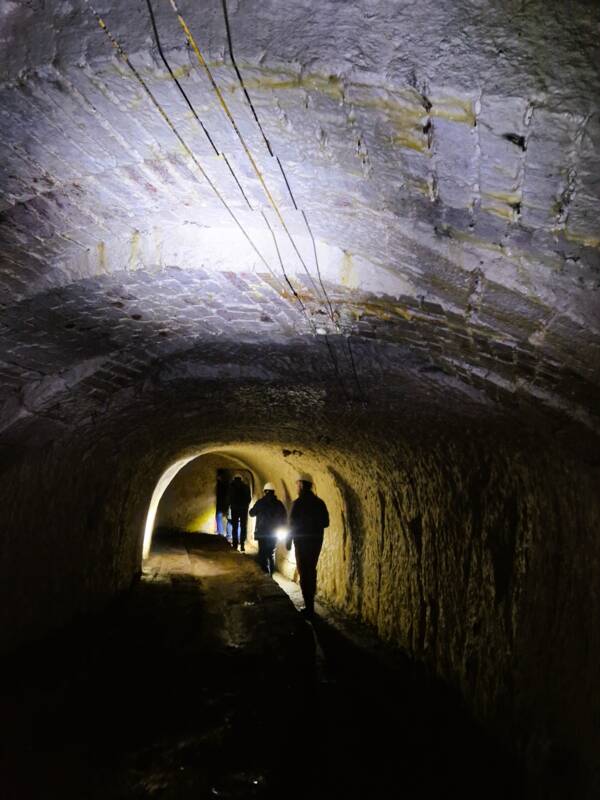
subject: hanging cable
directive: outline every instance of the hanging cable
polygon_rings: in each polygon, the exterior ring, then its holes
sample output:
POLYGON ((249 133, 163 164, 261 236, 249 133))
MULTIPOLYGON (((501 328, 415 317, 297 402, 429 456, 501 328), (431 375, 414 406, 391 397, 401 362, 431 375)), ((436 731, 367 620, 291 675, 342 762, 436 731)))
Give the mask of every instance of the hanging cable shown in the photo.
MULTIPOLYGON (((231 61, 248 104, 265 143, 271 155, 275 157, 295 210, 299 210, 286 173, 279 156, 275 154, 270 143, 265 134, 257 113, 246 87, 235 57, 227 6, 227 0, 222 0, 222 4, 229 52, 231 61)), ((305 211, 301 210, 302 215, 312 243, 315 266, 321 290, 329 311, 329 315, 337 330, 340 331, 339 321, 323 282, 320 267, 315 239, 305 211)), ((346 341, 350 359, 350 365, 356 386, 363 403, 367 402, 360 383, 350 342, 349 335, 346 341)), ((344 386, 337 359, 327 335, 325 335, 325 340, 341 386, 344 386)), ((274 233, 264 213, 266 223, 273 237, 282 270, 285 271, 274 233)), ((344 387, 344 394, 347 396, 344 387)))
MULTIPOLYGON (((258 127, 262 135, 270 154, 275 156, 290 197, 294 206, 295 210, 299 210, 286 173, 279 156, 275 155, 270 143, 265 134, 259 119, 257 112, 247 90, 235 57, 229 19, 227 5, 227 0, 222 0, 223 11, 225 22, 229 54, 240 84, 258 127)), ((339 324, 336 319, 330 299, 321 278, 318 262, 316 255, 316 248, 313 235, 309 225, 305 212, 302 211, 303 216, 310 235, 313 242, 313 247, 320 286, 327 306, 328 306, 332 323, 333 323, 339 331, 339 324)))
POLYGON ((277 240, 273 230, 264 211, 260 211, 273 240, 276 252, 284 278, 292 294, 299 304, 308 321, 309 325, 313 330, 316 336, 316 329, 312 320, 309 316, 305 305, 301 298, 292 284, 287 274, 281 255, 277 240))
POLYGON ((254 158, 216 81, 209 66, 201 52, 195 39, 179 10, 175 0, 169 0, 189 44, 193 50, 200 65, 204 70, 225 114, 233 128, 269 202, 273 209, 293 249, 318 296, 319 291, 300 251, 271 192, 268 187, 263 175, 254 158))
POLYGON ((129 58, 126 52, 110 31, 104 21, 89 0, 84 0, 118 55, 127 65, 144 90, 159 113, 196 167, 200 174, 207 182, 209 186, 234 222, 261 262, 273 277, 278 278, 267 261, 250 237, 225 199, 206 172, 189 146, 183 138, 172 121, 129 58))
MULTIPOLYGON (((275 233, 264 212, 261 212, 272 237, 277 255, 283 272, 290 289, 300 305, 316 338, 319 338, 319 334, 313 320, 309 317, 305 305, 291 283, 286 273, 275 233)), ((327 347, 330 359, 333 365, 335 374, 339 385, 346 401, 350 400, 340 370, 338 360, 329 340, 329 337, 326 333, 323 338, 327 347)))
POLYGON ((326 290, 323 284, 316 246, 316 241, 304 210, 301 211, 312 243, 315 263, 318 277, 322 290, 329 308, 331 318, 339 329, 339 325, 335 319, 335 314, 330 300, 326 290))
MULTIPOLYGON (((119 57, 128 67, 160 115, 180 144, 200 174, 206 181, 214 193, 261 262, 276 281, 281 281, 253 241, 215 184, 202 166, 191 148, 177 129, 175 124, 155 96, 142 76, 131 61, 126 51, 111 32, 103 19, 89 0, 84 0, 104 34, 119 57)), ((308 314, 306 307, 298 294, 291 284, 283 266, 278 247, 277 251, 285 278, 295 298, 298 302, 308 323, 314 334, 318 336, 314 323, 308 314)), ((327 346, 333 366, 345 399, 349 400, 339 369, 337 359, 333 353, 327 336, 325 336, 327 346)), ((263 216, 273 236, 274 234, 263 211, 263 216)))
POLYGON ((298 210, 298 207, 286 174, 283 167, 281 161, 277 155, 276 158, 278 164, 289 194, 295 209, 298 210))
POLYGON ((186 92, 171 67, 163 51, 152 5, 150 0, 146 0, 152 27, 159 55, 170 75, 184 99, 192 114, 200 126, 216 155, 224 160, 246 203, 251 211, 253 209, 246 194, 226 155, 219 151, 215 143, 200 117, 186 92))
POLYGON ((269 141, 263 129, 253 104, 248 93, 242 76, 237 64, 234 54, 230 29, 228 12, 226 0, 222 0, 223 11, 226 29, 228 48, 232 64, 238 78, 239 82, 263 139, 270 155, 274 155, 269 141))
POLYGON ((161 42, 156 23, 154 12, 152 7, 151 0, 146 0, 152 27, 159 55, 163 62, 171 77, 177 86, 192 114, 197 121, 217 156, 221 155, 214 141, 196 111, 187 94, 172 69, 166 57, 162 48, 161 42))

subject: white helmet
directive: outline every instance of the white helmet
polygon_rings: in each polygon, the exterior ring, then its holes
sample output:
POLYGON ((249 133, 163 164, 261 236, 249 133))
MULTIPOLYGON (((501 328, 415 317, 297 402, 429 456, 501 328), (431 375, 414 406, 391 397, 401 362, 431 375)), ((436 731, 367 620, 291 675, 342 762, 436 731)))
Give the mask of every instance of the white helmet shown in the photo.
POLYGON ((264 492, 271 491, 275 492, 275 487, 273 483, 269 482, 268 482, 264 485, 263 490, 264 492))
POLYGON ((234 480, 239 479, 241 480, 242 479, 242 475, 239 473, 235 473, 233 477, 234 480))
POLYGON ((313 484, 313 480, 312 476, 308 473, 304 472, 300 472, 297 476, 296 480, 299 481, 311 484, 312 485, 313 484))

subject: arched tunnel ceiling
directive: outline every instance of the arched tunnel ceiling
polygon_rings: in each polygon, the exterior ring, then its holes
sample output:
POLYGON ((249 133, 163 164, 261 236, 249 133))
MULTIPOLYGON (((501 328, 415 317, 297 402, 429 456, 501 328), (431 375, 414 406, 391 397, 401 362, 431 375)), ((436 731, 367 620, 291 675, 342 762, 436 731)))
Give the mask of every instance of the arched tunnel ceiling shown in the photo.
POLYGON ((275 210, 169 2, 152 2, 163 54, 210 137, 206 135, 161 59, 146 0, 121 3, 9 2, 0 11, 1 273, 0 426, 6 433, 39 416, 66 423, 92 416, 115 403, 136 404, 148 389, 175 398, 182 386, 208 382, 304 385, 336 393, 341 399, 377 402, 410 397, 430 405, 511 403, 532 398, 597 428, 600 405, 600 117, 598 111, 600 6, 596 3, 441 3, 228 1, 233 52, 273 155, 269 152, 232 66, 222 2, 180 2, 179 8, 274 199, 275 210))

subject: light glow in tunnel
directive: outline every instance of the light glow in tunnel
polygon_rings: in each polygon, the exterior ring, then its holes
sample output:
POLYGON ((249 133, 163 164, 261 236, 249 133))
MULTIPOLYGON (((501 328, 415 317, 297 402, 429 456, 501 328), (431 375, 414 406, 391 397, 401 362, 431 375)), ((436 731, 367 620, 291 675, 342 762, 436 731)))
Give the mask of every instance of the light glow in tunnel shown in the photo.
MULTIPOLYGON (((152 542, 152 537, 155 529, 157 513, 162 497, 184 467, 194 460, 210 455, 217 456, 224 451, 210 448, 205 448, 194 454, 187 456, 176 461, 165 469, 157 482, 152 494, 147 514, 144 528, 142 552, 142 560, 146 560, 150 553, 152 542)), ((208 510, 204 509, 202 514, 189 520, 195 530, 213 530, 215 514, 215 509, 211 506, 208 510)), ((237 465, 245 470, 251 470, 244 461, 236 457, 235 453, 227 452, 226 457, 228 462, 237 465)), ((209 490, 212 491, 212 483, 209 490)))
MULTIPOLYGON (((292 502, 297 495, 296 486, 297 475, 310 469, 314 482, 314 488, 325 500, 329 508, 333 527, 325 545, 324 566, 338 557, 340 545, 339 533, 342 523, 344 501, 335 477, 328 465, 328 459, 309 454, 286 456, 286 450, 273 444, 258 443, 253 445, 239 443, 205 448, 192 455, 178 460, 163 472, 154 490, 145 523, 143 559, 147 559, 151 551, 152 534, 161 523, 167 528, 174 528, 192 533, 196 531, 211 532, 215 530, 214 486, 218 469, 225 468, 233 471, 236 467, 246 471, 252 483, 253 493, 252 504, 262 497, 262 487, 268 480, 275 485, 278 498, 283 501, 289 511, 292 502), (160 521, 156 518, 166 491, 173 490, 160 521)), ((284 546, 289 534, 289 527, 283 526, 277 530, 277 563, 279 571, 292 580, 297 578, 294 547, 288 552, 284 546)), ((248 530, 252 538, 254 520, 250 517, 248 530)))
MULTIPOLYGON (((211 526, 214 469, 219 459, 249 471, 257 497, 268 479, 289 509, 297 470, 311 472, 332 516, 319 563, 319 589, 323 603, 364 624, 458 689, 484 722, 540 759, 566 751, 592 771, 600 753, 597 707, 600 649, 598 437, 600 433, 600 4, 584 0, 501 3, 482 0, 391 2, 384 0, 210 0, 93 2, 5 2, 0 13, 0 511, 0 580, 8 600, 0 606, 6 647, 16 647, 130 590, 151 550, 152 531, 169 522, 185 531, 211 526), (202 495, 185 479, 205 463, 202 495)), ((293 578, 295 562, 280 544, 277 563, 293 578)))
POLYGON ((144 560, 149 556, 151 546, 157 509, 161 499, 165 491, 171 482, 182 468, 194 458, 192 456, 176 462, 166 469, 159 479, 153 491, 150 502, 146 518, 143 537, 142 557, 144 560))

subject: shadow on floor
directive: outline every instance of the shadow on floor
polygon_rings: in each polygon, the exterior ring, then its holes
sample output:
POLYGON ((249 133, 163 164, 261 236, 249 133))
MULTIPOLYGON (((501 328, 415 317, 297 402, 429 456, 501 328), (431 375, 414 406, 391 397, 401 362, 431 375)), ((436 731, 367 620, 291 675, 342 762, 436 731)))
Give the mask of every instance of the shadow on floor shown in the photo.
POLYGON ((252 558, 232 551, 219 537, 170 534, 159 541, 146 578, 102 615, 75 624, 53 637, 13 656, 0 691, 0 710, 4 722, 0 765, 3 796, 10 800, 157 798, 169 800, 193 798, 365 798, 409 797, 524 798, 522 776, 480 731, 450 694, 402 658, 389 667, 379 656, 356 645, 332 623, 318 618, 312 627, 303 622, 282 590, 260 572, 252 558), (314 632, 324 661, 316 673, 314 632))

